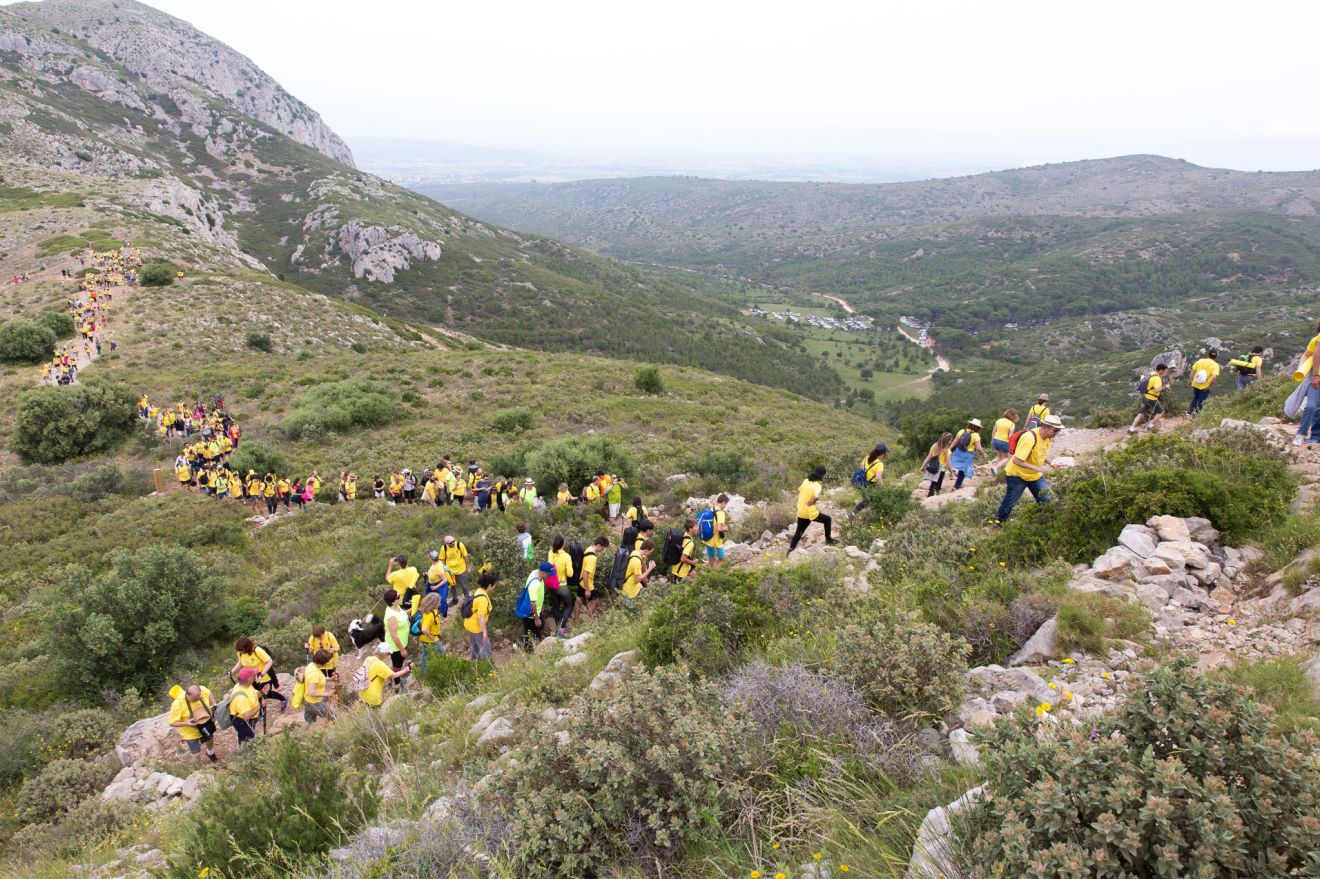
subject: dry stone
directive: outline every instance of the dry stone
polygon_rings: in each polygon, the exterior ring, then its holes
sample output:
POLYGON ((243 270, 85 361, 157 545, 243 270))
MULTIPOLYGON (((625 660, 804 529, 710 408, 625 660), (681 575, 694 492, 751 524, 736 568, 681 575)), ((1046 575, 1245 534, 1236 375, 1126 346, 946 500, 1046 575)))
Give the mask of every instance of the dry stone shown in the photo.
POLYGON ((984 795, 986 789, 983 785, 971 790, 950 804, 930 810, 922 822, 913 848, 906 879, 945 879, 963 874, 958 862, 951 818, 966 812, 984 795))
POLYGON ((1186 519, 1169 515, 1154 516, 1146 522, 1147 526, 1154 529, 1157 533, 1161 541, 1192 541, 1192 537, 1186 519))
POLYGON ((1132 551, 1123 546, 1117 546, 1108 550, 1094 561, 1091 567, 1096 576, 1108 579, 1116 579, 1124 576, 1132 567, 1135 557, 1132 551))
POLYGON ((1139 558, 1147 558, 1154 554, 1158 542, 1156 533, 1152 530, 1141 525, 1129 524, 1124 527, 1120 533, 1118 543, 1128 549, 1139 558))
POLYGON ((1007 663, 1010 667, 1040 664, 1050 659, 1056 654, 1057 625, 1057 616, 1044 622, 1028 641, 1008 658, 1007 663))

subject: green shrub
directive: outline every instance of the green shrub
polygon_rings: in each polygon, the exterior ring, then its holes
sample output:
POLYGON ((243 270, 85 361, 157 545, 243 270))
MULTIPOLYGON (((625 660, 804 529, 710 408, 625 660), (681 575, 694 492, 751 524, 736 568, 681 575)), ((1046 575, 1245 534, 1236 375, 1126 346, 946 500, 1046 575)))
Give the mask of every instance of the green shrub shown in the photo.
POLYGON ((35 363, 51 357, 55 349, 56 335, 49 327, 20 320, 12 320, 0 326, 0 362, 13 363, 35 363))
POLYGON ((71 811, 87 798, 99 794, 118 770, 117 761, 112 759, 57 759, 45 765, 37 775, 24 782, 18 794, 18 818, 26 824, 47 822, 71 811))
POLYGON ((866 504, 850 524, 885 529, 898 522, 912 510, 915 504, 909 488, 893 483, 883 483, 876 485, 868 485, 860 490, 861 498, 866 504))
POLYGON ((160 684, 177 651, 206 643, 223 625, 221 582, 201 559, 179 546, 152 545, 136 552, 121 549, 111 556, 113 571, 98 575, 79 564, 68 567, 59 594, 79 596, 77 602, 59 602, 50 613, 51 647, 72 681, 86 693, 97 693, 103 688, 151 690, 160 684))
POLYGON ((145 287, 162 287, 171 285, 174 281, 178 270, 174 265, 167 262, 152 262, 142 268, 139 274, 140 284, 145 287))
POLYGON ((123 473, 115 463, 106 463, 91 471, 79 475, 69 482, 69 494, 79 500, 90 502, 115 494, 124 493, 127 487, 127 481, 123 473))
POLYGON ((1196 675, 1185 661, 1154 672, 1116 714, 1079 727, 1063 723, 1038 736, 1034 717, 999 724, 981 751, 990 793, 969 814, 963 842, 966 867, 972 877, 1039 876, 1043 877, 1212 876, 1278 877, 1314 874, 1320 865, 1320 774, 1314 762, 1315 741, 1280 739, 1260 705, 1231 685, 1196 675))
POLYGON ((545 443, 525 454, 525 472, 534 480, 541 495, 552 499, 560 484, 565 482, 574 490, 580 489, 600 471, 617 474, 630 482, 635 475, 635 465, 631 456, 611 437, 597 435, 585 437, 562 437, 545 443))
POLYGON ((532 428, 534 421, 534 416, 531 410, 523 408, 516 408, 497 411, 492 419, 492 428, 497 432, 507 434, 513 434, 525 432, 532 428))
POLYGON ((665 386, 659 368, 653 365, 639 366, 634 374, 634 384, 637 389, 646 395, 658 396, 664 394, 665 386))
POLYGON ((1056 614, 1055 602, 1049 595, 1028 592, 1004 603, 998 596, 987 595, 964 601, 945 599, 929 600, 923 608, 923 616, 947 632, 961 636, 971 647, 972 665, 1001 663, 1031 637, 1043 623, 1056 614))
POLYGON ((444 697, 456 691, 471 691, 482 680, 492 675, 492 664, 488 661, 472 662, 465 655, 437 654, 433 653, 428 656, 426 667, 414 666, 414 676, 427 685, 437 697, 444 697))
POLYGON ((1244 661, 1219 673, 1223 679, 1252 688, 1256 699, 1274 710, 1273 720, 1275 727, 1287 734, 1308 729, 1320 734, 1320 698, 1300 659, 1293 657, 1281 659, 1244 661))
POLYGON ((37 324, 47 329, 54 334, 56 340, 68 339, 74 336, 76 329, 73 319, 66 311, 51 311, 43 314, 37 319, 37 324))
POLYGON ((1265 377, 1239 392, 1233 391, 1233 379, 1226 368, 1201 413, 1197 416, 1196 421, 1199 425, 1210 427, 1216 426, 1225 418, 1229 418, 1254 422, 1265 416, 1281 416, 1284 402, 1296 386, 1290 375, 1265 377))
POLYGON ((357 429, 367 429, 385 426, 399 418, 398 395, 383 384, 355 378, 316 385, 301 394, 293 402, 293 413, 283 424, 284 431, 292 439, 323 439, 334 433, 347 433, 357 429))
POLYGON ((1143 640, 1150 627, 1150 620, 1145 610, 1139 605, 1113 598, 1101 593, 1089 593, 1070 590, 1058 605, 1058 629, 1056 643, 1062 653, 1080 652, 1102 657, 1108 639, 1143 640))
POLYGON ((497 773, 493 788, 499 795, 499 809, 513 821, 510 856, 518 875, 576 877, 601 875, 610 866, 626 860, 653 871, 681 857, 684 846, 704 828, 729 816, 742 777, 749 767, 749 732, 737 714, 721 710, 711 689, 677 669, 660 669, 651 674, 638 670, 614 699, 576 699, 560 729, 569 736, 566 744, 559 744, 555 729, 543 728, 497 773))
POLYGON ((246 333, 244 342, 246 347, 250 349, 267 353, 271 353, 274 349, 273 343, 269 334, 250 331, 246 333))
POLYGON ((675 584, 656 607, 640 646, 648 667, 684 662, 698 673, 712 675, 726 672, 738 664, 752 645, 799 626, 812 611, 811 604, 826 595, 839 581, 810 565, 741 571, 729 568, 702 572, 700 576, 675 584))
POLYGON ((195 879, 205 867, 211 874, 224 873, 232 858, 275 850, 300 859, 323 853, 376 815, 377 803, 373 779, 348 767, 330 751, 321 735, 284 735, 263 740, 243 759, 233 761, 233 778, 206 788, 191 816, 180 848, 171 859, 171 874, 182 879, 195 879))
POLYGON ((860 691, 875 710, 895 718, 917 715, 943 716, 961 702, 962 680, 967 670, 968 644, 962 639, 948 634, 931 624, 907 621, 893 623, 881 622, 865 626, 850 625, 840 633, 835 659, 836 672, 860 691))
POLYGON ((1092 429, 1121 427, 1126 426, 1131 420, 1131 412, 1127 410, 1113 407, 1096 407, 1091 413, 1088 425, 1092 429))
POLYGON ((723 485, 736 486, 750 479, 756 474, 751 461, 744 453, 736 450, 719 450, 705 449, 700 456, 692 461, 687 468, 689 472, 700 476, 714 478, 723 485))
POLYGON ((290 474, 290 463, 287 456, 282 451, 249 439, 243 439, 231 457, 231 463, 235 471, 241 476, 245 476, 250 470, 262 477, 270 471, 280 475, 290 474))
POLYGON ((70 386, 41 386, 24 391, 17 399, 10 448, 26 463, 54 464, 114 449, 132 432, 136 423, 136 395, 122 387, 95 380, 70 386))

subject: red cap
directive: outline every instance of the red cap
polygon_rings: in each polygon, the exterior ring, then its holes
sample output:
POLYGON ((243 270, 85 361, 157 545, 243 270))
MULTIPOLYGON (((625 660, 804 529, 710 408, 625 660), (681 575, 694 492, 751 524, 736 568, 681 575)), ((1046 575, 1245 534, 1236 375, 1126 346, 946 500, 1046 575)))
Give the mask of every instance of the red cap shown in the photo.
POLYGON ((258 676, 258 670, 250 667, 243 667, 238 673, 238 680, 242 683, 248 683, 254 678, 258 676))

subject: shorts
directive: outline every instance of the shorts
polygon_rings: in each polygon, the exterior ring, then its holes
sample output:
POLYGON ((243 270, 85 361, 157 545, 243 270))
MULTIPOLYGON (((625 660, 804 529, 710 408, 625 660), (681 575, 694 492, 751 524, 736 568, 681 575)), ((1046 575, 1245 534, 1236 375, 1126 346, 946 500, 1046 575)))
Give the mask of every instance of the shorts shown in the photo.
POLYGON ((714 559, 725 560, 726 554, 724 546, 716 546, 706 545, 705 550, 707 559, 714 559))
POLYGON ((327 721, 332 720, 332 715, 330 707, 330 703, 328 699, 323 699, 322 701, 314 703, 304 702, 303 711, 304 721, 310 725, 315 723, 318 718, 323 718, 327 721))
POLYGON ((1007 454, 1011 451, 1007 440, 993 439, 991 445, 993 450, 1007 454))
POLYGON ((201 734, 200 738, 184 740, 189 752, 194 755, 201 753, 202 746, 210 743, 214 735, 216 728, 213 721, 209 721, 198 729, 201 734))
POLYGON ((621 502, 619 503, 609 503, 609 517, 613 519, 618 518, 621 506, 621 502))
POLYGON ((1164 413, 1165 409, 1161 401, 1157 399, 1153 400, 1143 396, 1140 405, 1139 413, 1143 415, 1159 415, 1164 413))

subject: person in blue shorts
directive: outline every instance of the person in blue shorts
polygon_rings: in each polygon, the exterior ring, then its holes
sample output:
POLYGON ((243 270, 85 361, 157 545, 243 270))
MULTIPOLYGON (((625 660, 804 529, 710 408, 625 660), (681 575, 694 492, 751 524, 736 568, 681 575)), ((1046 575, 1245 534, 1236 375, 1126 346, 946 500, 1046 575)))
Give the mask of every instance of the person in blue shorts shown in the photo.
POLYGON ((705 549, 707 564, 713 569, 719 568, 723 563, 726 557, 724 543, 728 528, 726 508, 729 502, 729 496, 723 493, 718 496, 714 509, 714 533, 710 540, 705 542, 705 549))

